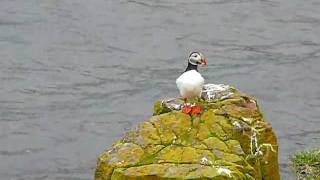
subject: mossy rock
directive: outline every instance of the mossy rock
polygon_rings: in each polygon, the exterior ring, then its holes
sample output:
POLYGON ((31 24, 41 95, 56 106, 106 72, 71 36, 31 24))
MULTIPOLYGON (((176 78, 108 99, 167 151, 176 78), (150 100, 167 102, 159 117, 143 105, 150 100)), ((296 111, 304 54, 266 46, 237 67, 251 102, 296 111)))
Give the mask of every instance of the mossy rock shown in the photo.
MULTIPOLYGON (((275 180, 279 179, 278 154, 278 147, 276 138, 269 123, 265 121, 255 99, 249 96, 243 94, 233 88, 227 92, 220 92, 220 98, 201 100, 202 109, 202 113, 198 115, 191 115, 182 113, 179 109, 179 104, 173 105, 168 107, 161 101, 156 102, 154 116, 140 124, 137 128, 127 133, 125 137, 115 143, 110 150, 105 151, 100 155, 95 175, 95 180, 142 179, 252 179, 275 180)), ((183 101, 176 99, 175 102, 182 103, 183 101)))

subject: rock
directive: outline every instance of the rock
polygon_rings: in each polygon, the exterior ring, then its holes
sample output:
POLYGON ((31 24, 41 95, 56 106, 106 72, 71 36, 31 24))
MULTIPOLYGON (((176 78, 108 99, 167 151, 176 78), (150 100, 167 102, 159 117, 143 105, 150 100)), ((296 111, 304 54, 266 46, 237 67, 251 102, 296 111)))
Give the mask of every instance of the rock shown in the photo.
POLYGON ((140 124, 137 128, 129 132, 121 139, 114 144, 111 149, 104 152, 100 155, 95 175, 95 180, 122 179, 252 179, 275 180, 279 179, 278 152, 278 146, 277 141, 270 124, 265 121, 256 101, 253 97, 243 94, 236 89, 225 85, 216 85, 210 84, 204 86, 203 99, 201 102, 203 112, 199 115, 193 115, 185 114, 180 111, 184 102, 180 98, 160 101, 156 102, 154 108, 154 116, 140 124))

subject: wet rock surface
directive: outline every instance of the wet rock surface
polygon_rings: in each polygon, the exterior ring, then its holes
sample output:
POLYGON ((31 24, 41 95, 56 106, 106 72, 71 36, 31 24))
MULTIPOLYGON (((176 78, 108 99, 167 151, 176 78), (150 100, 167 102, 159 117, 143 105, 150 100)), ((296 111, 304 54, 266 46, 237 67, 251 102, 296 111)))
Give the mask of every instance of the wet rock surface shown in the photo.
POLYGON ((179 99, 171 99, 156 102, 154 108, 154 116, 140 124, 137 128, 129 132, 121 139, 113 144, 111 149, 104 152, 100 155, 95 175, 95 180, 120 179, 240 179, 270 179, 274 180, 279 179, 278 158, 278 148, 277 141, 270 124, 265 121, 256 101, 253 97, 243 94, 236 89, 225 85, 219 85, 209 84, 204 86, 203 99, 201 101, 202 113, 198 115, 191 115, 183 113, 180 110, 183 105, 183 101, 179 99))

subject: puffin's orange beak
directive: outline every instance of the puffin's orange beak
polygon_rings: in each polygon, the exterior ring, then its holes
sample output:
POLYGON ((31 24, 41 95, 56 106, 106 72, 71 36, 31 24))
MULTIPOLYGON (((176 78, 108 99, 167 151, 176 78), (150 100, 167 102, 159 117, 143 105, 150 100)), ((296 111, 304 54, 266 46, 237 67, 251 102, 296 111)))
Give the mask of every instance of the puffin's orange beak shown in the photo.
POLYGON ((202 55, 201 58, 202 56, 200 63, 202 66, 207 66, 208 64, 208 62, 206 58, 202 55))

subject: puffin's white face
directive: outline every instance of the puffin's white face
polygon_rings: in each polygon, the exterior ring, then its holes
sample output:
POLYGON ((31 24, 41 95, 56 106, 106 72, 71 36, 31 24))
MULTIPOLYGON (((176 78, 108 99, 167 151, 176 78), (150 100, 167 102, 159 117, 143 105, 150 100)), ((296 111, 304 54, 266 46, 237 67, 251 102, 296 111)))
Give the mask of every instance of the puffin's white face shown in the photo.
POLYGON ((198 52, 192 52, 190 55, 188 60, 189 62, 190 63, 194 65, 203 65, 203 66, 207 65, 207 61, 205 57, 204 57, 202 53, 198 52))

